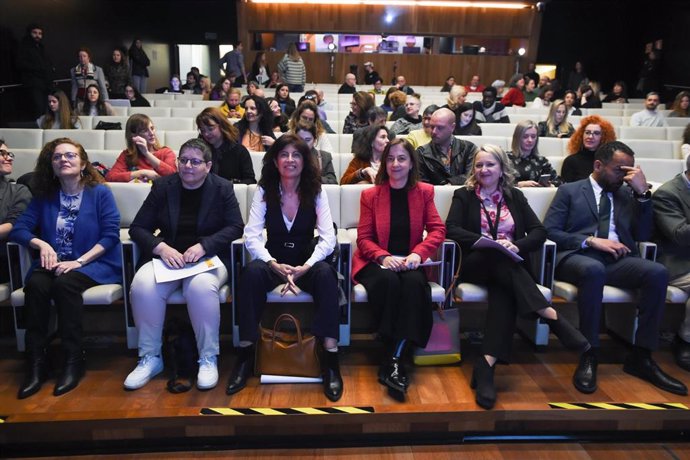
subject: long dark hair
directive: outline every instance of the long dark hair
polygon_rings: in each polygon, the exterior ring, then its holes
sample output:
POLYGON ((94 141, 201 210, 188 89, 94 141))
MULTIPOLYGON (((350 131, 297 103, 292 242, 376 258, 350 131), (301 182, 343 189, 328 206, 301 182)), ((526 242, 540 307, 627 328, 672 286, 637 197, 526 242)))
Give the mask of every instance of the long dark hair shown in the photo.
POLYGON ((387 171, 386 162, 392 148, 397 145, 401 145, 409 155, 412 166, 409 172, 407 182, 404 188, 408 190, 414 187, 417 183, 419 179, 419 155, 411 144, 405 138, 396 138, 389 142, 389 143, 384 150, 381 160, 381 165, 376 176, 375 181, 375 185, 381 185, 389 181, 389 176, 387 171))
MULTIPOLYGON (((259 123, 259 129, 262 135, 266 135, 273 136, 273 115, 268 106, 264 98, 254 95, 247 97, 244 102, 246 107, 246 102, 250 100, 254 101, 257 109, 257 113, 260 117, 259 123)), ((249 129, 249 123, 246 118, 246 110, 244 116, 235 125, 241 136, 249 129)))
POLYGON ((303 140, 293 133, 286 133, 278 138, 265 154, 263 161, 262 173, 258 185, 263 188, 265 193, 264 197, 266 204, 280 204, 280 182, 281 178, 276 164, 279 153, 287 146, 293 145, 303 157, 303 166, 298 187, 300 204, 309 207, 314 207, 316 198, 321 191, 321 181, 320 172, 315 160, 311 154, 311 150, 303 140))
POLYGON ((352 151, 355 157, 364 161, 371 161, 373 155, 372 144, 380 131, 384 130, 387 134, 390 143, 395 137, 395 133, 394 133, 384 125, 376 125, 364 128, 365 130, 363 134, 364 140, 361 144, 361 149, 355 149, 359 151, 352 151))
POLYGON ((88 98, 88 89, 93 87, 97 90, 99 95, 95 105, 98 115, 108 115, 107 111, 101 90, 99 86, 95 84, 88 85, 84 94, 84 99, 82 104, 82 108, 81 115, 89 115, 92 104, 88 98))
MULTIPOLYGON (((75 129, 75 124, 79 119, 72 109, 70 102, 65 93, 59 89, 54 89, 49 92, 48 96, 55 97, 58 101, 58 113, 61 129, 75 129)), ((46 129, 51 129, 56 117, 47 105, 42 126, 39 128, 46 129)))
POLYGON ((86 152, 81 144, 68 138, 58 138, 44 145, 37 160, 33 178, 32 192, 34 196, 44 198, 50 197, 60 189, 61 185, 59 180, 55 175, 52 163, 52 158, 56 147, 61 144, 70 144, 74 146, 81 160, 85 165, 80 182, 84 186, 94 186, 105 181, 102 175, 96 171, 89 160, 86 152))

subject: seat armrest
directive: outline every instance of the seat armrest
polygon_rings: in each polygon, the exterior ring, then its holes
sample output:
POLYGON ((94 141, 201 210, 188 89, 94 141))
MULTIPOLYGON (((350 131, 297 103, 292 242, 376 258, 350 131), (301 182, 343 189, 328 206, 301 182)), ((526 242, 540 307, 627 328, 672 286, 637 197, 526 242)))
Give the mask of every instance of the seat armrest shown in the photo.
MULTIPOLYGON (((132 310, 130 296, 131 285, 136 272, 136 268, 140 257, 140 251, 137 244, 131 239, 121 240, 122 269, 123 289, 123 294, 125 306, 125 319, 127 328, 134 330, 135 327, 132 310)), ((128 335, 128 345, 130 348, 133 346, 128 335)))
POLYGON ((10 290, 11 292, 24 287, 24 280, 27 275, 32 264, 31 250, 19 244, 12 242, 7 242, 7 255, 10 272, 10 290))
MULTIPOLYGON (((436 260, 442 262, 438 267, 438 284, 446 291, 451 287, 456 270, 460 261, 460 250, 458 245, 453 240, 445 239, 439 247, 437 254, 436 260)), ((451 303, 452 295, 446 296, 444 308, 449 308, 451 303)))
POLYGON ((645 241, 643 242, 638 242, 638 248, 640 253, 640 257, 652 261, 656 261, 657 253, 657 244, 652 242, 645 241))

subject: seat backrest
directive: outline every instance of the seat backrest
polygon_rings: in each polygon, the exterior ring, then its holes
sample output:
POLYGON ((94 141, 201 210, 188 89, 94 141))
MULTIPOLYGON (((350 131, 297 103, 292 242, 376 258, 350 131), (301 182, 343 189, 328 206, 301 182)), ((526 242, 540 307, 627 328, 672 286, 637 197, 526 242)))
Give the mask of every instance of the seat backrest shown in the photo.
POLYGON ((171 100, 157 100, 153 101, 153 106, 156 107, 179 108, 191 108, 192 102, 191 100, 182 100, 175 99, 171 100))
POLYGON ((89 160, 93 163, 98 162, 108 168, 112 168, 122 150, 107 150, 91 149, 88 153, 89 160))
POLYGON ((233 184, 233 190, 239 205, 240 210, 242 217, 243 222, 246 223, 248 214, 247 213, 248 208, 247 199, 247 190, 248 186, 245 184, 233 184))
POLYGON ((673 159, 677 157, 674 148, 674 142, 665 140, 655 140, 627 139, 622 141, 631 148, 635 153, 635 157, 666 159, 673 159))
POLYGON ((666 129, 662 127, 653 127, 631 126, 620 126, 620 139, 624 142, 629 139, 637 139, 660 140, 666 140, 666 129))
POLYGON ((258 181, 260 179, 263 165, 263 159, 265 155, 265 152, 252 152, 254 151, 250 152, 249 151, 252 162, 252 164, 256 180, 258 181))
POLYGON ((509 148, 512 137, 498 136, 485 135, 479 136, 470 136, 465 135, 461 136, 454 136, 459 139, 470 142, 477 146, 478 148, 486 144, 490 144, 495 145, 500 147, 504 150, 508 150, 509 148))
MULTIPOLYGON (((666 128, 666 135, 667 135, 666 139, 669 140, 682 140, 683 133, 685 129, 685 126, 671 126, 666 128)), ((690 120, 688 123, 690 124, 690 120)))
POLYGON ((195 119, 196 117, 203 109, 199 107, 187 107, 183 108, 177 107, 173 107, 171 110, 171 115, 174 117, 182 117, 191 118, 195 119))
POLYGON ((516 125, 515 123, 481 123, 481 127, 483 135, 490 136, 497 136, 508 137, 512 138, 516 125))
POLYGON ((157 130, 170 131, 186 131, 193 130, 196 126, 193 118, 183 118, 161 117, 156 117, 152 117, 152 121, 157 130))
POLYGON ((646 179, 650 181, 663 183, 671 179, 685 170, 685 162, 681 159, 635 158, 635 164, 641 168, 644 173, 646 179))
MULTIPOLYGON (((172 149, 177 155, 182 144, 183 144, 188 140, 198 138, 199 134, 197 130, 180 130, 178 131, 165 131, 164 141, 159 137, 160 143, 172 149)), ((160 136, 160 133, 157 134, 160 136)))
POLYGON ((463 186, 434 186, 434 203, 441 218, 445 222, 452 203, 452 200, 455 190, 463 186))
POLYGON ((565 157, 563 156, 548 156, 550 157, 545 157, 549 162, 551 166, 557 173, 560 177, 561 171, 561 170, 565 157))
POLYGON ((552 137, 540 137, 538 143, 538 148, 540 155, 545 156, 553 157, 560 156, 564 156, 566 153, 566 146, 569 139, 564 139, 552 137))
POLYGON ((132 222, 151 189, 151 185, 147 183, 108 183, 113 193, 120 215, 120 228, 126 228, 130 227, 132 222))
POLYGON ((128 110, 128 115, 130 116, 134 114, 144 114, 150 117, 170 117, 171 113, 171 109, 167 107, 157 107, 130 107, 128 110))
POLYGON ((13 171, 9 177, 16 180, 24 174, 34 171, 38 157, 40 153, 39 149, 19 149, 11 148, 11 151, 14 152, 15 156, 12 167, 13 171))
POLYGON ((686 127, 689 123, 690 125, 690 120, 687 119, 689 118, 679 117, 667 117, 666 120, 667 124, 672 127, 686 127))
POLYGON ((4 139, 8 147, 13 151, 16 149, 35 149, 40 151, 44 144, 43 139, 43 130, 39 129, 20 129, 0 128, 0 138, 4 139))
MULTIPOLYGON (((352 153, 352 142, 353 134, 339 134, 339 153, 352 153)), ((342 133, 342 127, 340 131, 342 133)))
POLYGON ((352 228, 356 228, 358 225, 360 214, 360 196, 362 191, 367 188, 373 187, 373 185, 367 184, 346 185, 341 186, 340 196, 341 228, 345 229, 352 228))
POLYGON ((527 199, 529 204, 539 219, 543 222, 550 205, 558 189, 554 187, 529 187, 520 189, 527 199))
POLYGON ((192 107, 199 108, 199 112, 208 107, 219 107, 222 105, 223 101, 215 100, 217 101, 209 100, 193 100, 192 103, 192 107))
POLYGON ((86 130, 52 129, 50 130, 43 130, 43 145, 58 138, 68 138, 81 144, 87 152, 91 149, 105 149, 105 130, 86 130))

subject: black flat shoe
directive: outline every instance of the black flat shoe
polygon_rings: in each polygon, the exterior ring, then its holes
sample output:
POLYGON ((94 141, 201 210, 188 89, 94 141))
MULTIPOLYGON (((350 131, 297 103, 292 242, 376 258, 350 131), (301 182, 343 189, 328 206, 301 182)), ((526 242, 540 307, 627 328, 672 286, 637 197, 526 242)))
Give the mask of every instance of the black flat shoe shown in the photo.
POLYGON ((494 407, 496 400, 496 393, 494 383, 494 377, 495 365, 490 367, 484 356, 479 356, 474 366, 471 381, 471 388, 475 390, 475 399, 477 404, 481 407, 488 410, 492 409, 494 407))
POLYGON ((395 391, 406 393, 409 384, 409 380, 405 370, 404 365, 399 357, 392 357, 380 367, 379 372, 378 379, 380 383, 395 391))
POLYGON ((27 362, 25 379, 24 380, 18 391, 17 399, 24 399, 33 395, 39 391, 49 375, 47 359, 46 354, 42 353, 31 357, 27 362))
POLYGON ((63 371, 58 378, 53 392, 54 396, 59 396, 69 392, 78 386, 79 383, 85 372, 85 357, 83 352, 78 352, 67 356, 63 371))
POLYGON ((334 352, 324 351, 324 367, 322 371, 323 387, 324 393, 329 400, 335 402, 339 400, 342 396, 343 390, 343 383, 339 368, 339 364, 338 351, 334 352))
POLYGON ((581 357, 578 365, 573 376, 573 384, 578 391, 587 394, 593 393, 597 388, 597 375, 598 359, 596 355, 592 353, 584 353, 581 357))
POLYGON ((239 349, 238 357, 236 361, 229 381, 226 388, 226 394, 231 395, 240 391, 246 387, 247 379, 253 374, 254 346, 244 347, 239 349))
POLYGON ((632 353, 626 358, 623 369, 627 373, 647 381, 657 387, 665 391, 685 397, 688 393, 687 387, 683 383, 676 379, 665 373, 650 356, 642 356, 632 353))
POLYGON ((676 342, 674 348, 674 356, 676 364, 683 369, 690 372, 690 344, 679 337, 676 337, 676 342))
POLYGON ((573 327, 562 315, 559 315, 555 320, 542 317, 551 330, 559 339, 566 348, 582 353, 590 349, 591 347, 588 341, 579 330, 573 327))

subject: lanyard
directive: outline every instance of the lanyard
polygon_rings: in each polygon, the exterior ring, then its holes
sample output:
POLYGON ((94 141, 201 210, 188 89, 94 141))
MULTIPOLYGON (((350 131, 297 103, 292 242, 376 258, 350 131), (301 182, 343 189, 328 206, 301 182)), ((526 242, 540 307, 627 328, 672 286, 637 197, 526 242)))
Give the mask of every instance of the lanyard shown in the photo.
POLYGON ((480 203, 484 212, 492 236, 494 240, 497 240, 498 227, 499 223, 501 210, 503 202, 502 198, 498 203, 497 208, 495 222, 491 220, 489 212, 484 204, 483 199, 480 203))

